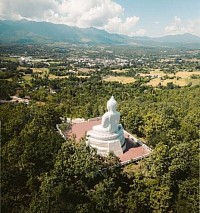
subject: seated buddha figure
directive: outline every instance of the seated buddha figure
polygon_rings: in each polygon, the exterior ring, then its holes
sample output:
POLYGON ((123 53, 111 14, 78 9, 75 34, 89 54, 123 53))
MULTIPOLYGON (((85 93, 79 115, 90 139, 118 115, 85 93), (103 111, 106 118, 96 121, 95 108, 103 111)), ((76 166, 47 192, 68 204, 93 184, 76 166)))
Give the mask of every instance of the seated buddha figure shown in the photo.
POLYGON ((119 127, 120 115, 120 113, 116 111, 117 103, 113 96, 112 96, 108 102, 107 103, 107 109, 108 111, 103 115, 101 124, 93 127, 93 130, 100 132, 113 133, 117 131, 119 127))

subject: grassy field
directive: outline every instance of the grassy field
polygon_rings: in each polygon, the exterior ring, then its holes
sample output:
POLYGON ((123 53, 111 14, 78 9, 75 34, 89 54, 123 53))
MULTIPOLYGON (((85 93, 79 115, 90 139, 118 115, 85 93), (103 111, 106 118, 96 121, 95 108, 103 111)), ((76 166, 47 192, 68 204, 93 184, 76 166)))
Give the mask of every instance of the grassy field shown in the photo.
POLYGON ((193 86, 200 85, 200 79, 186 79, 186 81, 187 85, 191 83, 192 85, 193 86))
POLYGON ((178 72, 174 75, 175 74, 167 74, 162 71, 161 72, 158 68, 157 70, 154 70, 150 72, 150 75, 158 75, 162 77, 168 75, 166 76, 172 77, 174 76, 183 78, 187 78, 193 75, 200 75, 200 71, 188 72, 190 71, 182 71, 178 72))
POLYGON ((32 78, 30 74, 27 74, 22 77, 24 80, 24 81, 28 83, 29 82, 33 79, 32 78))
POLYGON ((105 81, 114 82, 116 81, 124 84, 128 83, 132 83, 136 81, 133 77, 129 77, 119 76, 114 77, 116 76, 110 76, 106 78, 104 78, 105 81))
POLYGON ((18 60, 18 58, 14 57, 0 57, 0 59, 2 59, 8 61, 17 62, 18 60))
POLYGON ((178 77, 184 78, 188 78, 192 76, 193 75, 199 75, 200 77, 200 71, 191 72, 185 71, 180 71, 182 72, 177 72, 176 75, 178 77))
POLYGON ((51 74, 49 74, 49 79, 59 79, 68 78, 68 76, 58 76, 51 74))
MULTIPOLYGON (((6 79, 8 81, 12 82, 12 78, 7 78, 9 79, 6 79)), ((0 79, 0 80, 4 80, 4 79, 0 79)))
POLYGON ((91 76, 85 76, 79 75, 76 77, 81 78, 89 78, 91 76))
POLYGON ((26 67, 18 66, 17 69, 17 71, 22 70, 24 70, 28 68, 26 67))
POLYGON ((158 68, 157 70, 150 71, 150 75, 157 75, 162 77, 168 75, 166 76, 172 77, 175 75, 173 74, 167 74, 162 71, 161 72, 158 68))
POLYGON ((177 79, 179 80, 175 79, 170 79, 162 80, 158 78, 154 79, 151 80, 151 81, 147 83, 147 85, 155 87, 159 85, 159 84, 163 86, 166 86, 168 82, 169 83, 172 82, 172 83, 177 85, 180 86, 186 86, 190 84, 192 84, 192 86, 199 85, 200 85, 200 79, 177 79))
MULTIPOLYGON (((198 85, 200 85, 200 79, 192 79, 191 76, 194 75, 199 75, 200 77, 200 71, 190 72, 186 71, 182 71, 178 72, 175 74, 167 74, 160 70, 161 69, 151 70, 150 74, 141 74, 141 76, 151 75, 153 76, 158 75, 159 77, 154 78, 149 81, 146 85, 152 86, 155 87, 160 85, 165 86, 170 82, 179 86, 185 86, 189 84, 193 86, 198 85), (168 79, 162 80, 161 78, 165 76, 168 76, 169 78, 174 77, 173 79, 168 79)), ((113 82, 119 82, 125 84, 129 83, 133 83, 137 80, 132 77, 120 76, 108 76, 103 79, 104 81, 113 82)), ((52 74, 50 74, 49 73, 49 68, 31 68, 33 71, 33 73, 38 73, 39 77, 44 77, 47 73, 49 76, 49 79, 59 79, 68 78, 68 76, 56 76, 52 74)), ((32 78, 30 74, 27 74, 23 76, 23 78, 26 83, 30 83, 30 82, 32 78)), ((84 73, 91 72, 89 71, 94 71, 94 69, 82 68, 78 69, 78 70, 84 73)), ((120 70, 121 69, 117 69, 112 71, 118 73, 124 73, 128 71, 126 69, 120 70)), ((19 66, 17 69, 18 70, 28 69, 26 67, 19 66)), ((76 77, 85 78, 90 76, 84 76, 81 75, 76 77)), ((11 80, 13 79, 9 79, 7 80, 11 80)))
MULTIPOLYGON (((158 75, 159 77, 153 79, 148 82, 147 85, 155 87, 160 85, 165 86, 170 82, 179 86, 185 86, 189 84, 196 85, 200 84, 200 79, 191 79, 190 77, 193 75, 200 75, 200 72, 196 71, 197 72, 192 72, 184 71, 178 72, 175 74, 167 74, 162 71, 158 70, 150 71, 150 75, 158 75), (174 77, 174 79, 167 79, 163 80, 160 78, 165 76, 172 77, 174 77)), ((132 83, 136 81, 135 79, 131 77, 119 76, 107 76, 109 77, 103 79, 106 81, 113 82, 115 81, 120 82, 124 84, 128 83, 132 83)), ((119 71, 125 72, 125 70, 119 70, 119 71)), ((116 70, 114 71, 117 72, 118 70, 116 70)), ((145 77, 145 74, 144 75, 145 77)))
MULTIPOLYGON (((178 72, 174 75, 175 74, 168 74, 169 77, 175 76, 177 78, 171 79, 167 79, 163 80, 160 78, 155 78, 153 79, 149 82, 146 84, 155 87, 159 85, 160 83, 162 86, 166 86, 168 84, 166 83, 172 82, 174 84, 181 86, 185 86, 189 84, 195 85, 199 85, 200 83, 200 79, 191 79, 191 76, 194 75, 199 75, 200 77, 200 72, 196 71, 197 72, 180 71, 182 72, 178 72)), ((155 74, 155 73, 158 74, 160 76, 164 76, 167 74, 165 74, 161 71, 157 71, 155 72, 153 71, 150 73, 155 74)))
MULTIPOLYGON (((49 74, 49 78, 50 79, 54 79, 58 78, 60 79, 69 77, 67 76, 58 76, 51 74, 50 75, 49 72, 49 69, 47 68, 31 68, 33 71, 33 73, 37 73, 40 77, 44 77, 46 74, 49 74)), ((27 80, 29 83, 32 78, 30 74, 27 74, 23 76, 23 78, 26 82, 27 80)), ((28 68, 20 66, 16 69, 19 70, 23 70, 28 68)))
POLYGON ((125 69, 121 69, 123 70, 117 69, 111 71, 114 71, 112 72, 121 73, 126 73, 128 71, 125 69))
MULTIPOLYGON (((49 72, 48 68, 31 68, 33 71, 33 73, 39 73, 44 74, 49 72)), ((26 70, 27 68, 28 67, 19 66, 17 69, 18 71, 21 70, 26 70)))
POLYGON ((31 68, 33 71, 33 73, 38 73, 45 74, 49 72, 49 69, 47 68, 31 68))
POLYGON ((96 70, 93 69, 85 68, 79 68, 78 71, 85 73, 91 72, 92 70, 92 72, 96 70))

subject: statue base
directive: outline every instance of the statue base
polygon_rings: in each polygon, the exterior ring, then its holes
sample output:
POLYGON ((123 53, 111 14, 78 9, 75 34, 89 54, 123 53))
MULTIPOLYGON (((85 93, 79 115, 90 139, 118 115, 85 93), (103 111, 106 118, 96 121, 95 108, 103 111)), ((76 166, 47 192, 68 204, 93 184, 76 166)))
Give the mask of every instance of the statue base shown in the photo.
POLYGON ((118 156, 122 155, 124 150, 125 150, 126 146, 123 128, 121 124, 119 124, 117 131, 113 132, 109 132, 105 131, 105 132, 93 129, 87 132, 87 145, 97 149, 97 153, 101 155, 106 156, 110 153, 114 153, 117 157, 118 156))

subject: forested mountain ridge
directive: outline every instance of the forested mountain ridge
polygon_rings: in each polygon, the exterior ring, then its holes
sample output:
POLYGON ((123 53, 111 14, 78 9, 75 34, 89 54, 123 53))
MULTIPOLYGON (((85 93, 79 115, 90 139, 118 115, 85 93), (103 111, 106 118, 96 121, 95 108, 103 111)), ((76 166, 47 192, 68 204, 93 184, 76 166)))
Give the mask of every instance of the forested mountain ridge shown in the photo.
POLYGON ((24 20, 16 21, 0 20, 0 42, 3 43, 33 44, 42 44, 47 43, 60 42, 90 44, 110 44, 108 45, 117 44, 129 44, 138 46, 167 46, 172 47, 177 46, 181 46, 186 43, 188 47, 192 46, 195 47, 200 46, 200 37, 190 34, 174 35, 155 38, 137 36, 133 37, 129 37, 124 35, 114 34, 109 33, 104 30, 100 30, 95 28, 81 28, 64 25, 60 24, 56 24, 45 22, 37 22, 24 20))
POLYGON ((84 29, 60 24, 54 24, 46 22, 38 22, 22 20, 23 21, 0 21, 0 41, 3 42, 26 43, 46 43, 61 42, 78 43, 82 43, 111 44, 118 43, 116 44, 124 43, 125 39, 124 37, 116 34, 110 34, 103 30, 99 30, 94 28, 88 28, 84 29))

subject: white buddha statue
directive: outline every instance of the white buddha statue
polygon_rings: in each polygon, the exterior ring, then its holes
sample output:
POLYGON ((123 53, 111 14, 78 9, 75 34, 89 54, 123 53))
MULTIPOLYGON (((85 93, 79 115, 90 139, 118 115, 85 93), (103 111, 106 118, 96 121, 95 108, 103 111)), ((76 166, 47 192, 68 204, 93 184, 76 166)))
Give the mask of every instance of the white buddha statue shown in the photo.
POLYGON ((107 109, 108 111, 104 114, 102 118, 102 122, 101 125, 94 126, 93 129, 94 130, 101 132, 106 132, 113 133, 117 131, 118 131, 119 125, 120 117, 120 113, 116 111, 117 103, 113 96, 112 96, 108 102, 107 103, 107 109))
POLYGON ((113 95, 107 103, 107 109, 108 111, 103 115, 101 124, 99 125, 93 126, 92 130, 87 131, 87 139, 86 144, 92 147, 97 149, 97 153, 101 154, 102 155, 108 155, 108 153, 113 152, 115 155, 120 156, 126 148, 126 144, 124 135, 124 131, 122 125, 118 122, 120 122, 120 113, 116 111, 117 103, 114 98, 113 95))

